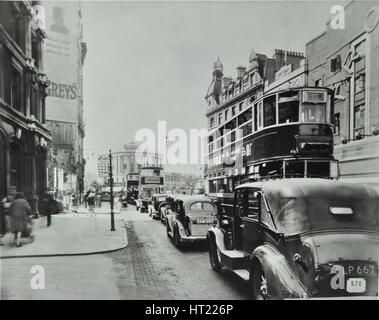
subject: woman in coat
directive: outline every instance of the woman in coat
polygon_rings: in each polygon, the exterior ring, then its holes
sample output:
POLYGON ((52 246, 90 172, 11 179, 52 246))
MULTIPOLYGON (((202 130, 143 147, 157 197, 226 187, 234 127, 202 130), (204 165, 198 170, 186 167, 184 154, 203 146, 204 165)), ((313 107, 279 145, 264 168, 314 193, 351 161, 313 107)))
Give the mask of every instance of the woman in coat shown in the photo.
POLYGON ((22 245, 20 242, 21 234, 26 228, 26 226, 29 221, 29 216, 32 214, 30 205, 25 199, 24 193, 16 193, 15 197, 11 204, 9 212, 10 212, 10 228, 12 233, 14 233, 14 242, 17 247, 21 247, 22 245))

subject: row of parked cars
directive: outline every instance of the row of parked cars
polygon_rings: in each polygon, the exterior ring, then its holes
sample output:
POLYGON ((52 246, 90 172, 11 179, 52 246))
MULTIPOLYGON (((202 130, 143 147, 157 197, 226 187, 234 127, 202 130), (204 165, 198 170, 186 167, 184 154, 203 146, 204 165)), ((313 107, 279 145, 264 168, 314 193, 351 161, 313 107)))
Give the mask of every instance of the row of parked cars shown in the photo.
POLYGON ((345 298, 370 297, 378 300, 379 220, 379 193, 371 187, 324 179, 304 179, 296 178, 243 184, 237 187, 230 203, 219 203, 208 196, 171 196, 156 202, 155 217, 160 219, 166 226, 167 235, 172 239, 176 247, 180 248, 186 243, 201 241, 208 241, 210 266, 216 273, 226 267, 248 283, 253 299, 345 298))

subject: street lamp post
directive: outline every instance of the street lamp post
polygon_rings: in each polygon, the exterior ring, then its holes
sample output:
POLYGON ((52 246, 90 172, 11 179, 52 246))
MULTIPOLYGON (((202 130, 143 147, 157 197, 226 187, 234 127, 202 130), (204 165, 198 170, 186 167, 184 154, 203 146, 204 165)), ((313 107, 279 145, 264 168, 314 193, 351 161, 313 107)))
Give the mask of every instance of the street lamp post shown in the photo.
POLYGON ((113 181, 112 162, 112 154, 110 149, 109 151, 109 175, 110 193, 110 198, 111 216, 111 231, 115 231, 114 218, 114 207, 113 188, 113 181))

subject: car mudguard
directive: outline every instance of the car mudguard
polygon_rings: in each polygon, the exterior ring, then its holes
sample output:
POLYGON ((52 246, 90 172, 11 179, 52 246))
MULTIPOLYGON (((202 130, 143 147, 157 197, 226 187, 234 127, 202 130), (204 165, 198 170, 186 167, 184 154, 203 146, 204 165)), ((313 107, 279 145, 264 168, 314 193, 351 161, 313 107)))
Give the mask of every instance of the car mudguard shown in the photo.
POLYGON ((207 234, 207 238, 211 238, 212 237, 215 241, 218 249, 221 250, 225 250, 224 231, 221 230, 221 229, 214 227, 213 227, 209 229, 207 234))
POLYGON ((166 217, 167 225, 171 232, 172 231, 174 230, 173 227, 174 227, 173 222, 173 215, 171 214, 166 214, 166 217))
POLYGON ((187 235, 186 231, 183 225, 179 220, 175 220, 174 223, 174 225, 178 230, 181 237, 186 237, 187 235))
POLYGON ((266 276, 268 292, 270 299, 304 298, 311 296, 306 288, 288 264, 285 258, 276 248, 271 245, 266 243, 256 248, 251 255, 250 260, 250 267, 254 268, 255 263, 259 262, 261 265, 266 276))

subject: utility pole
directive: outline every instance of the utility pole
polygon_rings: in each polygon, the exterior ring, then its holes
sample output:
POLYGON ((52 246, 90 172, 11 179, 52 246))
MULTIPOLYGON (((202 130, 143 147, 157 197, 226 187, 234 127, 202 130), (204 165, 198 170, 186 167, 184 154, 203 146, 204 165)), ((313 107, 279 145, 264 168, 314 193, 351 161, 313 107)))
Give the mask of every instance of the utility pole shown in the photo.
POLYGON ((109 151, 109 176, 110 194, 110 198, 111 216, 111 231, 115 231, 114 218, 114 206, 113 187, 113 179, 112 160, 112 153, 110 149, 109 151))

